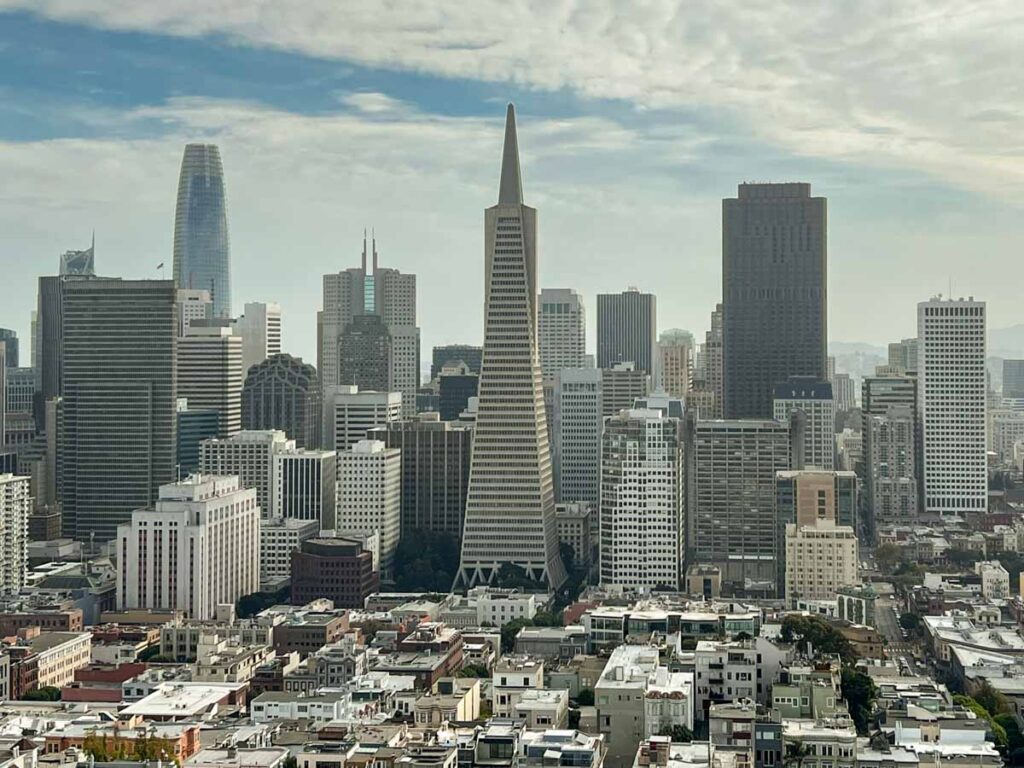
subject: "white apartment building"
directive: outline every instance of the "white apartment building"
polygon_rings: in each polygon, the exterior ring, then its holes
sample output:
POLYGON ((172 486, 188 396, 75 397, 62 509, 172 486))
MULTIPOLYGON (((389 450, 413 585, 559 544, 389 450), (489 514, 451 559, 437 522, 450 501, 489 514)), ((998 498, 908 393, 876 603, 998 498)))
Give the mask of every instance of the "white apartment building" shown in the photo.
POLYGON ((242 489, 237 477, 194 475, 182 481, 161 486, 154 510, 135 510, 129 523, 117 527, 117 609, 183 610, 189 618, 202 620, 214 618, 218 604, 234 604, 241 597, 259 590, 260 512, 254 489, 242 489))
POLYGON ((336 497, 336 452, 304 449, 294 449, 277 452, 273 455, 272 492, 272 507, 275 517, 318 522, 320 528, 329 529, 334 527, 336 497))
POLYGON ((33 508, 33 500, 30 489, 31 477, 5 473, 0 475, 0 594, 19 590, 26 582, 28 557, 27 553, 28 535, 28 520, 33 508))
POLYGON ((516 705, 527 692, 544 689, 544 661, 526 656, 507 655, 499 659, 492 672, 492 709, 494 718, 513 718, 516 705))
POLYGON ((795 378, 774 388, 773 419, 782 423, 790 423, 794 411, 802 412, 806 418, 804 426, 804 449, 803 466, 795 466, 796 469, 817 469, 830 471, 835 468, 835 406, 831 383, 795 378))
POLYGON ((366 440, 368 431, 401 420, 403 394, 399 392, 360 391, 355 385, 333 385, 325 388, 323 407, 324 419, 322 433, 326 448, 335 450, 340 453, 351 448, 360 441, 366 440))
POLYGON ((830 519, 822 519, 813 525, 786 524, 785 537, 785 597, 792 606, 798 600, 833 600, 839 588, 859 584, 858 571, 858 540, 852 527, 837 525, 830 519))
POLYGON ((229 438, 241 430, 241 395, 243 383, 242 352, 242 339, 229 327, 192 324, 177 341, 177 396, 188 400, 191 410, 208 410, 217 412, 219 417, 218 437, 229 438))
POLYGON ((554 398, 554 425, 551 440, 556 502, 587 502, 597 505, 600 497, 600 456, 603 425, 602 371, 597 368, 565 368, 556 375, 554 398))
POLYGON ((261 520, 260 533, 260 582, 269 583, 290 577, 291 569, 291 553, 299 548, 303 542, 318 535, 320 528, 319 521, 315 520, 277 518, 261 520))
POLYGON ((278 430, 244 430, 228 439, 204 440, 200 446, 200 472, 205 475, 228 476, 238 476, 241 488, 255 488, 257 504, 265 518, 277 517, 273 502, 273 481, 274 457, 277 453, 295 450, 295 441, 287 438, 285 432, 278 430))
POLYGON ((586 317, 583 297, 573 289, 541 289, 538 316, 538 335, 539 351, 542 373, 545 378, 552 378, 565 368, 585 368, 586 345, 585 340, 586 317))
POLYGON ((986 304, 972 299, 945 300, 938 297, 918 304, 918 394, 923 446, 924 492, 923 508, 925 512, 947 514, 987 509, 986 412, 986 304))
POLYGON ((602 586, 615 585, 630 589, 651 589, 661 586, 677 589, 680 584, 684 522, 682 515, 682 441, 679 421, 652 409, 629 409, 607 419, 602 440, 600 522, 600 582, 602 586))
POLYGON ((234 321, 235 332, 242 338, 242 371, 243 381, 250 367, 264 361, 270 356, 281 352, 281 306, 276 303, 249 302, 245 304, 243 314, 234 321))
POLYGON ((378 532, 380 539, 380 569, 382 579, 393 579, 393 562, 401 531, 401 449, 387 447, 383 441, 361 440, 347 450, 340 452, 337 457, 337 472, 336 531, 340 536, 350 532, 378 532))
POLYGON ((992 561, 980 561, 975 564, 975 572, 982 578, 982 595, 989 599, 1006 599, 1010 597, 1010 581, 1008 572, 997 559, 992 561))

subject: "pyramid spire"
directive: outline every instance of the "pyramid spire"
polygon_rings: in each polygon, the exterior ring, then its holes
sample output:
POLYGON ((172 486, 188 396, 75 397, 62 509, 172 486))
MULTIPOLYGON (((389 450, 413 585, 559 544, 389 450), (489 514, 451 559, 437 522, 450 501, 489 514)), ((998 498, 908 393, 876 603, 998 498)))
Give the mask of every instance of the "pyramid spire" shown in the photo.
POLYGON ((523 204, 523 197, 514 105, 509 102, 507 110, 503 151, 498 204, 523 204))

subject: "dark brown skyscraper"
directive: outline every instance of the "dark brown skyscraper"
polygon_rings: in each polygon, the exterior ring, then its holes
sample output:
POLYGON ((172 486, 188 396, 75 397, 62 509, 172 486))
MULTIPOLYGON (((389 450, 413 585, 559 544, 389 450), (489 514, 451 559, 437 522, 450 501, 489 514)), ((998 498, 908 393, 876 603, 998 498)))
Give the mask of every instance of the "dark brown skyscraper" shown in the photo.
POLYGON ((795 375, 826 379, 827 303, 827 218, 825 197, 811 197, 809 183, 787 183, 783 184, 740 184, 737 198, 723 200, 723 348, 724 414, 726 418, 771 418, 773 387, 795 375))

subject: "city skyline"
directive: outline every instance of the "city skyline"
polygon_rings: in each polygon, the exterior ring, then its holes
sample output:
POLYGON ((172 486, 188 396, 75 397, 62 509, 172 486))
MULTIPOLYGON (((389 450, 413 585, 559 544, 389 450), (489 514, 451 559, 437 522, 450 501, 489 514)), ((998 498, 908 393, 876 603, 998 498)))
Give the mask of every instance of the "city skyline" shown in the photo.
MULTIPOLYGON (((850 289, 832 297, 829 321, 832 339, 878 343, 913 334, 915 303, 941 291, 986 298, 992 328, 1013 324, 1013 298, 1007 283, 972 273, 962 254, 981 253, 997 268, 1023 237, 1017 225, 1012 183, 980 164, 978 175, 942 173, 881 152, 869 165, 856 162, 871 136, 900 135, 899 127, 855 124, 849 141, 826 153, 815 141, 794 148, 795 138, 817 136, 812 124, 785 140, 766 140, 751 126, 712 121, 721 107, 697 100, 691 110, 655 98, 656 86, 643 76, 632 92, 618 95, 567 81, 560 97, 533 72, 514 87, 500 70, 487 78, 461 65, 448 75, 429 62, 414 74, 403 57, 388 71, 359 51, 303 50, 304 44, 245 34, 228 46, 199 32, 232 31, 233 19, 203 17, 167 36, 142 10, 132 21, 114 21, 103 6, 74 18, 52 19, 20 12, 3 14, 14 58, 31 41, 56 48, 73 36, 79 50, 96 49, 89 75, 77 70, 71 85, 59 86, 45 78, 47 63, 12 70, 9 109, 32 99, 35 108, 6 122, 4 171, 20 182, 2 221, 15 246, 0 247, 0 259, 13 266, 15 328, 27 339, 33 279, 96 226, 101 242, 103 275, 157 277, 156 264, 170 262, 175 184, 182 146, 191 141, 216 141, 230 172, 235 300, 279 301, 283 306, 285 350, 313 362, 317 277, 351 264, 359 231, 373 225, 392 265, 420 276, 424 351, 440 343, 479 343, 480 308, 470 301, 455 319, 441 300, 452 287, 471 294, 482 284, 475 223, 467 213, 489 201, 485 160, 493 155, 494 102, 514 99, 527 120, 525 165, 533 175, 538 205, 544 204, 549 259, 540 277, 540 287, 571 287, 581 291, 594 318, 594 295, 637 286, 663 296, 670 286, 677 301, 662 308, 659 326, 687 328, 699 337, 720 293, 718 207, 744 178, 806 181, 831 201, 830 282, 850 289), (166 79, 127 90, 113 63, 146 43, 156 43, 155 67, 166 79), (26 214, 52 179, 68 203, 56 210, 43 233, 26 214), (862 313, 858 297, 870 289, 899 310, 884 320, 862 313), (272 276, 284 253, 303 273, 283 285, 272 276), (169 65, 183 56, 190 58, 187 81, 169 65), (48 107, 60 106, 61 121, 47 118, 48 107)), ((981 123, 989 142, 1000 124, 995 109, 981 123)), ((798 54, 807 55, 805 38, 794 32, 798 54)), ((742 72, 721 76, 742 85, 742 72)))

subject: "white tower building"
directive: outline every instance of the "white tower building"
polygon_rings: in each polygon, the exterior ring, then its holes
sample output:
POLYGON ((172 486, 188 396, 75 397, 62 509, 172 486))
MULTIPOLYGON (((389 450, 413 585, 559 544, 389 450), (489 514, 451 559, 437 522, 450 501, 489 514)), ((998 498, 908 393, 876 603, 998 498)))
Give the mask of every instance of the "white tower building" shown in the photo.
POLYGON ((216 439, 204 440, 200 445, 200 469, 203 475, 238 476, 242 488, 255 489, 257 504, 267 518, 276 516, 273 504, 273 479, 274 457, 277 453, 295 450, 295 442, 288 439, 282 430, 244 430, 228 439, 216 439))
POLYGON ((398 392, 361 391, 355 385, 336 385, 326 388, 323 405, 324 418, 322 431, 325 447, 341 452, 350 448, 360 441, 367 439, 367 431, 402 419, 403 394, 398 392))
POLYGON ((219 418, 218 437, 229 438, 241 429, 241 397, 243 382, 242 355, 242 339, 234 334, 230 327, 201 325, 194 322, 178 340, 177 351, 177 396, 188 399, 189 409, 217 411, 219 418))
POLYGON ((235 330, 242 340, 242 375, 244 379, 250 367, 264 361, 270 356, 281 352, 281 309, 278 303, 267 303, 251 302, 245 304, 244 312, 234 323, 235 330))
POLYGON ((24 586, 27 572, 28 518, 33 508, 33 499, 30 493, 30 477, 6 473, 0 475, 0 594, 17 590, 24 586))
POLYGON ((600 497, 600 466, 601 438, 603 427, 602 370, 595 368, 566 368, 561 371, 556 378, 554 432, 554 459, 556 500, 560 502, 589 502, 597 507, 600 497))
POLYGON ((831 383, 795 378, 787 382, 778 384, 774 389, 773 410, 773 420, 788 424, 794 411, 801 411, 805 416, 804 449, 803 466, 793 467, 799 469, 833 470, 835 463, 835 406, 831 383))
POLYGON ((543 289, 540 294, 538 321, 539 351, 542 373, 545 378, 554 378, 563 368, 585 368, 586 350, 585 336, 586 318, 583 297, 573 289, 543 289))
POLYGON ((401 532, 401 449, 387 448, 384 442, 376 440, 361 440, 349 449, 339 453, 337 459, 337 477, 336 528, 337 534, 375 532, 379 535, 381 577, 386 580, 393 578, 394 558, 401 532))

